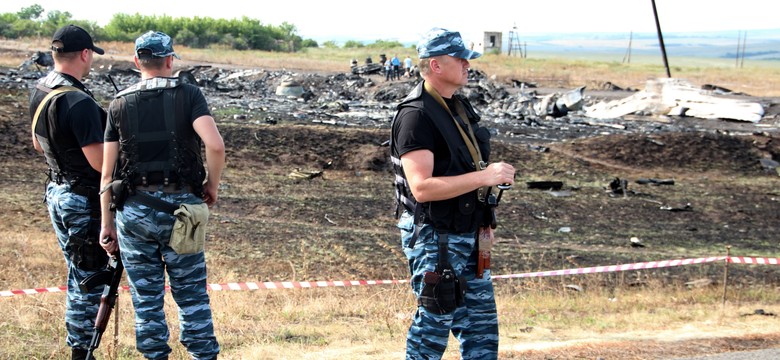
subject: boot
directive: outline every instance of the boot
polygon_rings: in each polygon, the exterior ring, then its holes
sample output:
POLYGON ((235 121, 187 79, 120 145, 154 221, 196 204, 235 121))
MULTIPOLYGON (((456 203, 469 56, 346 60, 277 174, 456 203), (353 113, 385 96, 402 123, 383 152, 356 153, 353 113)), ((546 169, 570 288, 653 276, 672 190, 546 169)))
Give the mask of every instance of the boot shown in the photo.
POLYGON ((73 349, 72 347, 72 354, 71 359, 74 360, 95 360, 95 357, 91 355, 89 359, 87 359, 88 350, 74 347, 73 349))

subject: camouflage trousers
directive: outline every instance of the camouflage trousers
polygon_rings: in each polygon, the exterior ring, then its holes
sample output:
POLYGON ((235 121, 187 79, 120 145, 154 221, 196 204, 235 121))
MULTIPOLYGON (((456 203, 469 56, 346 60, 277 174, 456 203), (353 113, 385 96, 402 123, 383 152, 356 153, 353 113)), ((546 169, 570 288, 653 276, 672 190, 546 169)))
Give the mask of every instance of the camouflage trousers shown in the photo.
MULTIPOLYGON (((418 307, 407 335, 406 359, 440 359, 446 348, 450 331, 459 340, 462 359, 496 359, 498 355, 498 320, 490 271, 486 269, 482 279, 475 278, 477 255, 474 232, 466 234, 449 234, 448 249, 450 263, 457 275, 465 277, 468 287, 466 292, 464 304, 452 312, 444 315, 430 312, 422 306, 418 307)), ((423 273, 434 270, 438 261, 438 235, 430 225, 422 225, 414 247, 410 249, 409 244, 415 228, 412 214, 405 212, 398 222, 404 252, 407 258, 411 276, 411 284, 414 294, 419 298, 423 288, 423 273)))
MULTIPOLYGON (((194 359, 215 359, 220 349, 215 336, 209 297, 207 293, 207 273, 204 252, 182 255, 177 254, 168 244, 175 218, 170 214, 133 202, 131 197, 124 205, 124 209, 116 213, 116 224, 120 250, 131 292, 135 315, 136 348, 148 359, 164 359, 172 351, 168 344, 169 334, 164 312, 165 276, 167 271, 172 296, 179 309, 178 315, 180 323, 180 341, 194 359)), ((153 191, 152 195, 175 204, 186 203, 193 204, 202 203, 201 199, 192 194, 172 194, 153 191)))
POLYGON ((71 242, 71 236, 86 238, 90 227, 90 216, 91 208, 86 196, 71 193, 70 185, 66 184, 59 185, 52 182, 47 184, 46 195, 46 201, 51 221, 68 269, 65 319, 67 335, 67 346, 86 349, 91 341, 103 286, 97 286, 88 293, 82 292, 79 288, 79 284, 82 280, 95 272, 78 268, 71 260, 73 258, 71 242))

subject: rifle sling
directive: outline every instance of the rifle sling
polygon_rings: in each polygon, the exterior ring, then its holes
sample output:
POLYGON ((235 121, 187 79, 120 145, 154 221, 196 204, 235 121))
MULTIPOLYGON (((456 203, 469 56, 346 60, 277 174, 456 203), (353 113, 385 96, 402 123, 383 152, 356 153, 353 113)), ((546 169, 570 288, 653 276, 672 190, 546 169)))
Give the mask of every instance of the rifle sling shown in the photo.
MULTIPOLYGON (((456 111, 461 120, 466 124, 465 127, 468 128, 469 134, 467 135, 463 128, 463 127, 437 90, 431 86, 428 82, 424 82, 424 88, 450 115, 456 127, 459 131, 472 157, 474 168, 478 171, 484 170, 486 165, 482 158, 481 152, 477 144, 477 140, 472 127, 468 123, 468 118, 465 113, 463 106, 459 101, 455 101, 456 111)), ((484 201, 489 187, 484 186, 477 189, 477 197, 480 201, 484 201)))
POLYGON ((448 254, 449 254, 448 249, 448 233, 444 232, 439 232, 438 243, 438 257, 437 270, 441 271, 448 267, 449 267, 448 254))
POLYGON ((128 197, 126 201, 132 201, 155 209, 159 211, 167 213, 172 215, 180 206, 163 200, 148 194, 142 191, 135 191, 134 194, 128 197))
POLYGON ((62 93, 70 91, 81 91, 77 88, 72 86, 62 86, 54 89, 50 92, 43 98, 39 104, 33 117, 33 121, 31 127, 33 135, 35 134, 35 129, 39 120, 40 115, 47 104, 52 98, 62 93))

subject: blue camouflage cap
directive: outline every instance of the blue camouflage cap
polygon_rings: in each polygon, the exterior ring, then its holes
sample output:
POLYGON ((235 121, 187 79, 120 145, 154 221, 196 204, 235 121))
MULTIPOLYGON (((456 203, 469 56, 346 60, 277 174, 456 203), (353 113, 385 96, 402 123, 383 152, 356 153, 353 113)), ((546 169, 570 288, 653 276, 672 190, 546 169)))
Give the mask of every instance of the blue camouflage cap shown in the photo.
POLYGON ((167 34, 157 31, 149 31, 135 40, 135 48, 136 54, 139 58, 143 55, 148 57, 150 54, 140 54, 139 51, 144 50, 150 51, 152 57, 163 58, 169 56, 173 56, 180 60, 180 58, 174 51, 171 38, 167 34))
POLYGON ((423 37, 417 45, 418 57, 422 59, 442 55, 447 55, 464 59, 474 59, 480 57, 481 53, 470 50, 465 47, 463 40, 459 32, 455 32, 440 28, 431 28, 423 37))

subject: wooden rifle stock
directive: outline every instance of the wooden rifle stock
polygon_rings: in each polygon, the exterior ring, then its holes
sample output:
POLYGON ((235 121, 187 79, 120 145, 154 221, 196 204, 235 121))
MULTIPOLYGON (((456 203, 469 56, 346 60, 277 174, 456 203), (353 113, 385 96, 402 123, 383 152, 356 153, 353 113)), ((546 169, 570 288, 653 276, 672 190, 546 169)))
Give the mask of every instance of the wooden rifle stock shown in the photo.
POLYGON ((123 273, 124 268, 118 253, 110 258, 106 269, 83 280, 80 284, 83 290, 88 284, 94 287, 96 281, 91 278, 96 278, 110 280, 110 282, 100 283, 106 285, 101 296, 100 304, 95 322, 93 334, 89 347, 86 359, 92 359, 93 351, 99 347, 102 336, 107 327, 111 313, 115 306, 118 295, 119 286, 123 273))

